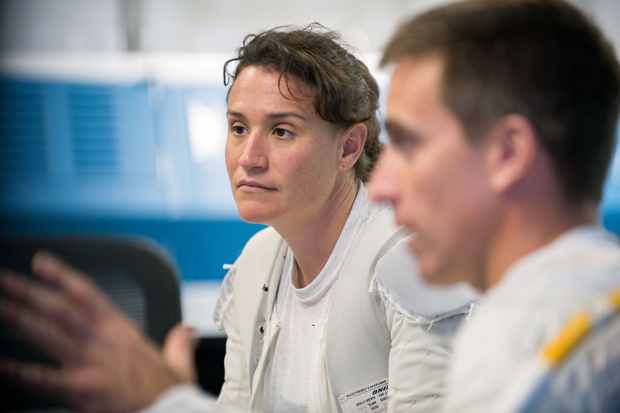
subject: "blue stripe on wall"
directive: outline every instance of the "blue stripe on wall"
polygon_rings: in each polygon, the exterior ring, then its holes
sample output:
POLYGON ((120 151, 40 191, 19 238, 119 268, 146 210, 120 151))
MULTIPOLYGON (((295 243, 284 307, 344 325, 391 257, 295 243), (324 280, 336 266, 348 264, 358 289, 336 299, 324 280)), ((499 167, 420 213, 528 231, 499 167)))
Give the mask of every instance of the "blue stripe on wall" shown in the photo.
POLYGON ((233 263, 250 237, 264 227, 263 225, 251 224, 241 221, 191 221, 187 220, 177 221, 166 220, 118 219, 104 218, 90 219, 52 218, 31 219, 27 218, 10 219, 2 218, 0 222, 0 237, 21 236, 70 235, 122 235, 147 237, 161 244, 170 254, 177 265, 183 281, 198 280, 221 280, 226 273, 221 266, 225 263, 233 263))

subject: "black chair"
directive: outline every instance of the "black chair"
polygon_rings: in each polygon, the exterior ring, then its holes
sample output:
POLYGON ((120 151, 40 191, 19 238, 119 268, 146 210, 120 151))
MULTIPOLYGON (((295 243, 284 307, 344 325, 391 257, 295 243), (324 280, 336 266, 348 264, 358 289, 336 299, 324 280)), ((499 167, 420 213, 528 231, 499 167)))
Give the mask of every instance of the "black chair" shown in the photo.
MULTIPOLYGON (((30 265, 33 254, 40 250, 46 250, 60 257, 89 276, 109 295, 119 308, 136 321, 139 326, 157 343, 161 345, 169 329, 181 320, 179 281, 178 273, 170 260, 155 243, 140 239, 128 238, 100 238, 66 237, 62 238, 40 238, 0 239, 0 265, 30 275, 30 265)), ((45 397, 19 388, 0 377, 0 411, 64 411, 61 403, 52 397, 45 397)), ((0 355, 35 362, 50 362, 47 358, 5 326, 0 323, 0 355)))

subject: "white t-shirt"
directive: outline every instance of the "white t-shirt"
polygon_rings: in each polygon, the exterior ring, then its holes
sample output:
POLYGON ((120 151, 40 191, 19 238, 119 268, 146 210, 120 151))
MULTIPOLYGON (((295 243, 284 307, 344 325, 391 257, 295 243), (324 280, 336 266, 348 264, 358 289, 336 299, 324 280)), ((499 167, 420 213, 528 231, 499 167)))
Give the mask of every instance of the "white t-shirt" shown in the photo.
POLYGON ((292 251, 288 248, 283 268, 276 300, 276 310, 281 326, 272 361, 267 371, 266 380, 270 385, 265 386, 266 397, 270 402, 271 410, 275 412, 305 412, 309 411, 310 383, 310 371, 313 343, 317 324, 326 321, 334 290, 332 287, 336 281, 352 244, 362 227, 368 219, 380 211, 380 207, 373 205, 369 198, 365 187, 361 184, 357 196, 337 243, 325 266, 315 280, 303 288, 295 288, 292 281, 294 262, 292 251))

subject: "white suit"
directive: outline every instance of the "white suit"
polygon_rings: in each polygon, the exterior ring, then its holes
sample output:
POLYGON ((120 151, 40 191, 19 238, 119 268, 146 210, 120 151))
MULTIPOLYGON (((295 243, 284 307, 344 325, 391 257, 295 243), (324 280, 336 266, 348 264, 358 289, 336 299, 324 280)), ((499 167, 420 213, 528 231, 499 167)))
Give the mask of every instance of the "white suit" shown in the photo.
MULTIPOLYGON (((445 396, 444 373, 449 358, 452 337, 461 321, 469 313, 474 297, 471 291, 464 287, 443 289, 426 285, 417 275, 417 267, 406 246, 407 231, 395 226, 391 207, 374 207, 377 213, 370 213, 360 232, 349 241, 352 245, 334 288, 334 295, 327 320, 316 327, 318 340, 313 341, 312 353, 316 355, 306 373, 314 378, 309 390, 309 411, 339 411, 343 407, 339 398, 387 379, 390 411, 406 411, 415 403, 417 411, 434 411, 441 408, 445 396)), ((271 227, 255 235, 248 243, 223 283, 219 307, 216 311, 216 321, 225 328, 228 336, 225 364, 226 377, 219 403, 253 411, 270 411, 269 398, 265 396, 265 372, 272 359, 280 328, 280 321, 274 305, 287 246, 282 237, 271 227)), ((351 394, 345 405, 355 405, 365 398, 351 394)), ((359 196, 367 197, 365 188, 361 187, 359 196)))
MULTIPOLYGON (((365 187, 361 186, 351 214, 360 212, 355 208, 365 208, 360 230, 344 241, 349 246, 336 282, 327 318, 318 323, 312 346, 312 361, 304 373, 312 377, 308 398, 308 412, 359 411, 360 406, 375 407, 377 411, 409 411, 415 404, 415 411, 441 411, 445 401, 445 371, 450 358, 452 338, 459 325, 470 312, 476 295, 468 287, 441 288, 428 285, 419 278, 416 263, 406 247, 407 231, 395 226, 392 208, 371 204, 365 187)), ((288 246, 282 237, 271 227, 254 235, 224 279, 215 313, 216 324, 225 329, 228 337, 225 361, 225 381, 219 399, 219 405, 235 411, 271 411, 269 394, 270 388, 265 376, 274 354, 280 328, 275 302, 288 246)), ((162 396, 149 412, 182 412, 207 411, 213 408, 213 400, 205 397, 193 388, 178 386, 162 396)))
MULTIPOLYGON (((550 244, 533 252, 514 263, 500 283, 489 290, 472 316, 472 320, 458 333, 454 345, 454 359, 449 374, 452 392, 448 410, 455 412, 500 412, 515 411, 530 395, 515 399, 511 395, 520 390, 519 386, 530 386, 532 381, 518 381, 525 369, 543 346, 558 336, 568 322, 579 311, 590 306, 594 298, 620 287, 620 247, 615 236, 601 228, 593 226, 583 226, 564 233, 550 244)), ((542 395, 536 409, 532 407, 527 411, 556 412, 605 412, 620 411, 620 323, 618 319, 599 337, 591 337, 569 356, 567 361, 552 377, 551 390, 542 395)))

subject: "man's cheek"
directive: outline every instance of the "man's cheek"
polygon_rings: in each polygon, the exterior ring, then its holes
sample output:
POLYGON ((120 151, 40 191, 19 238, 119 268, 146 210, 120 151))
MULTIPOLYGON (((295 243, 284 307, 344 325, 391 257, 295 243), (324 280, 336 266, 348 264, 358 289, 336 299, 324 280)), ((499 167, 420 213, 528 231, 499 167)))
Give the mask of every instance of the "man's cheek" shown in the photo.
POLYGON ((420 179, 416 174, 409 171, 405 171, 400 175, 402 178, 402 185, 405 196, 414 204, 418 204, 427 202, 429 194, 428 183, 424 179, 420 179))

